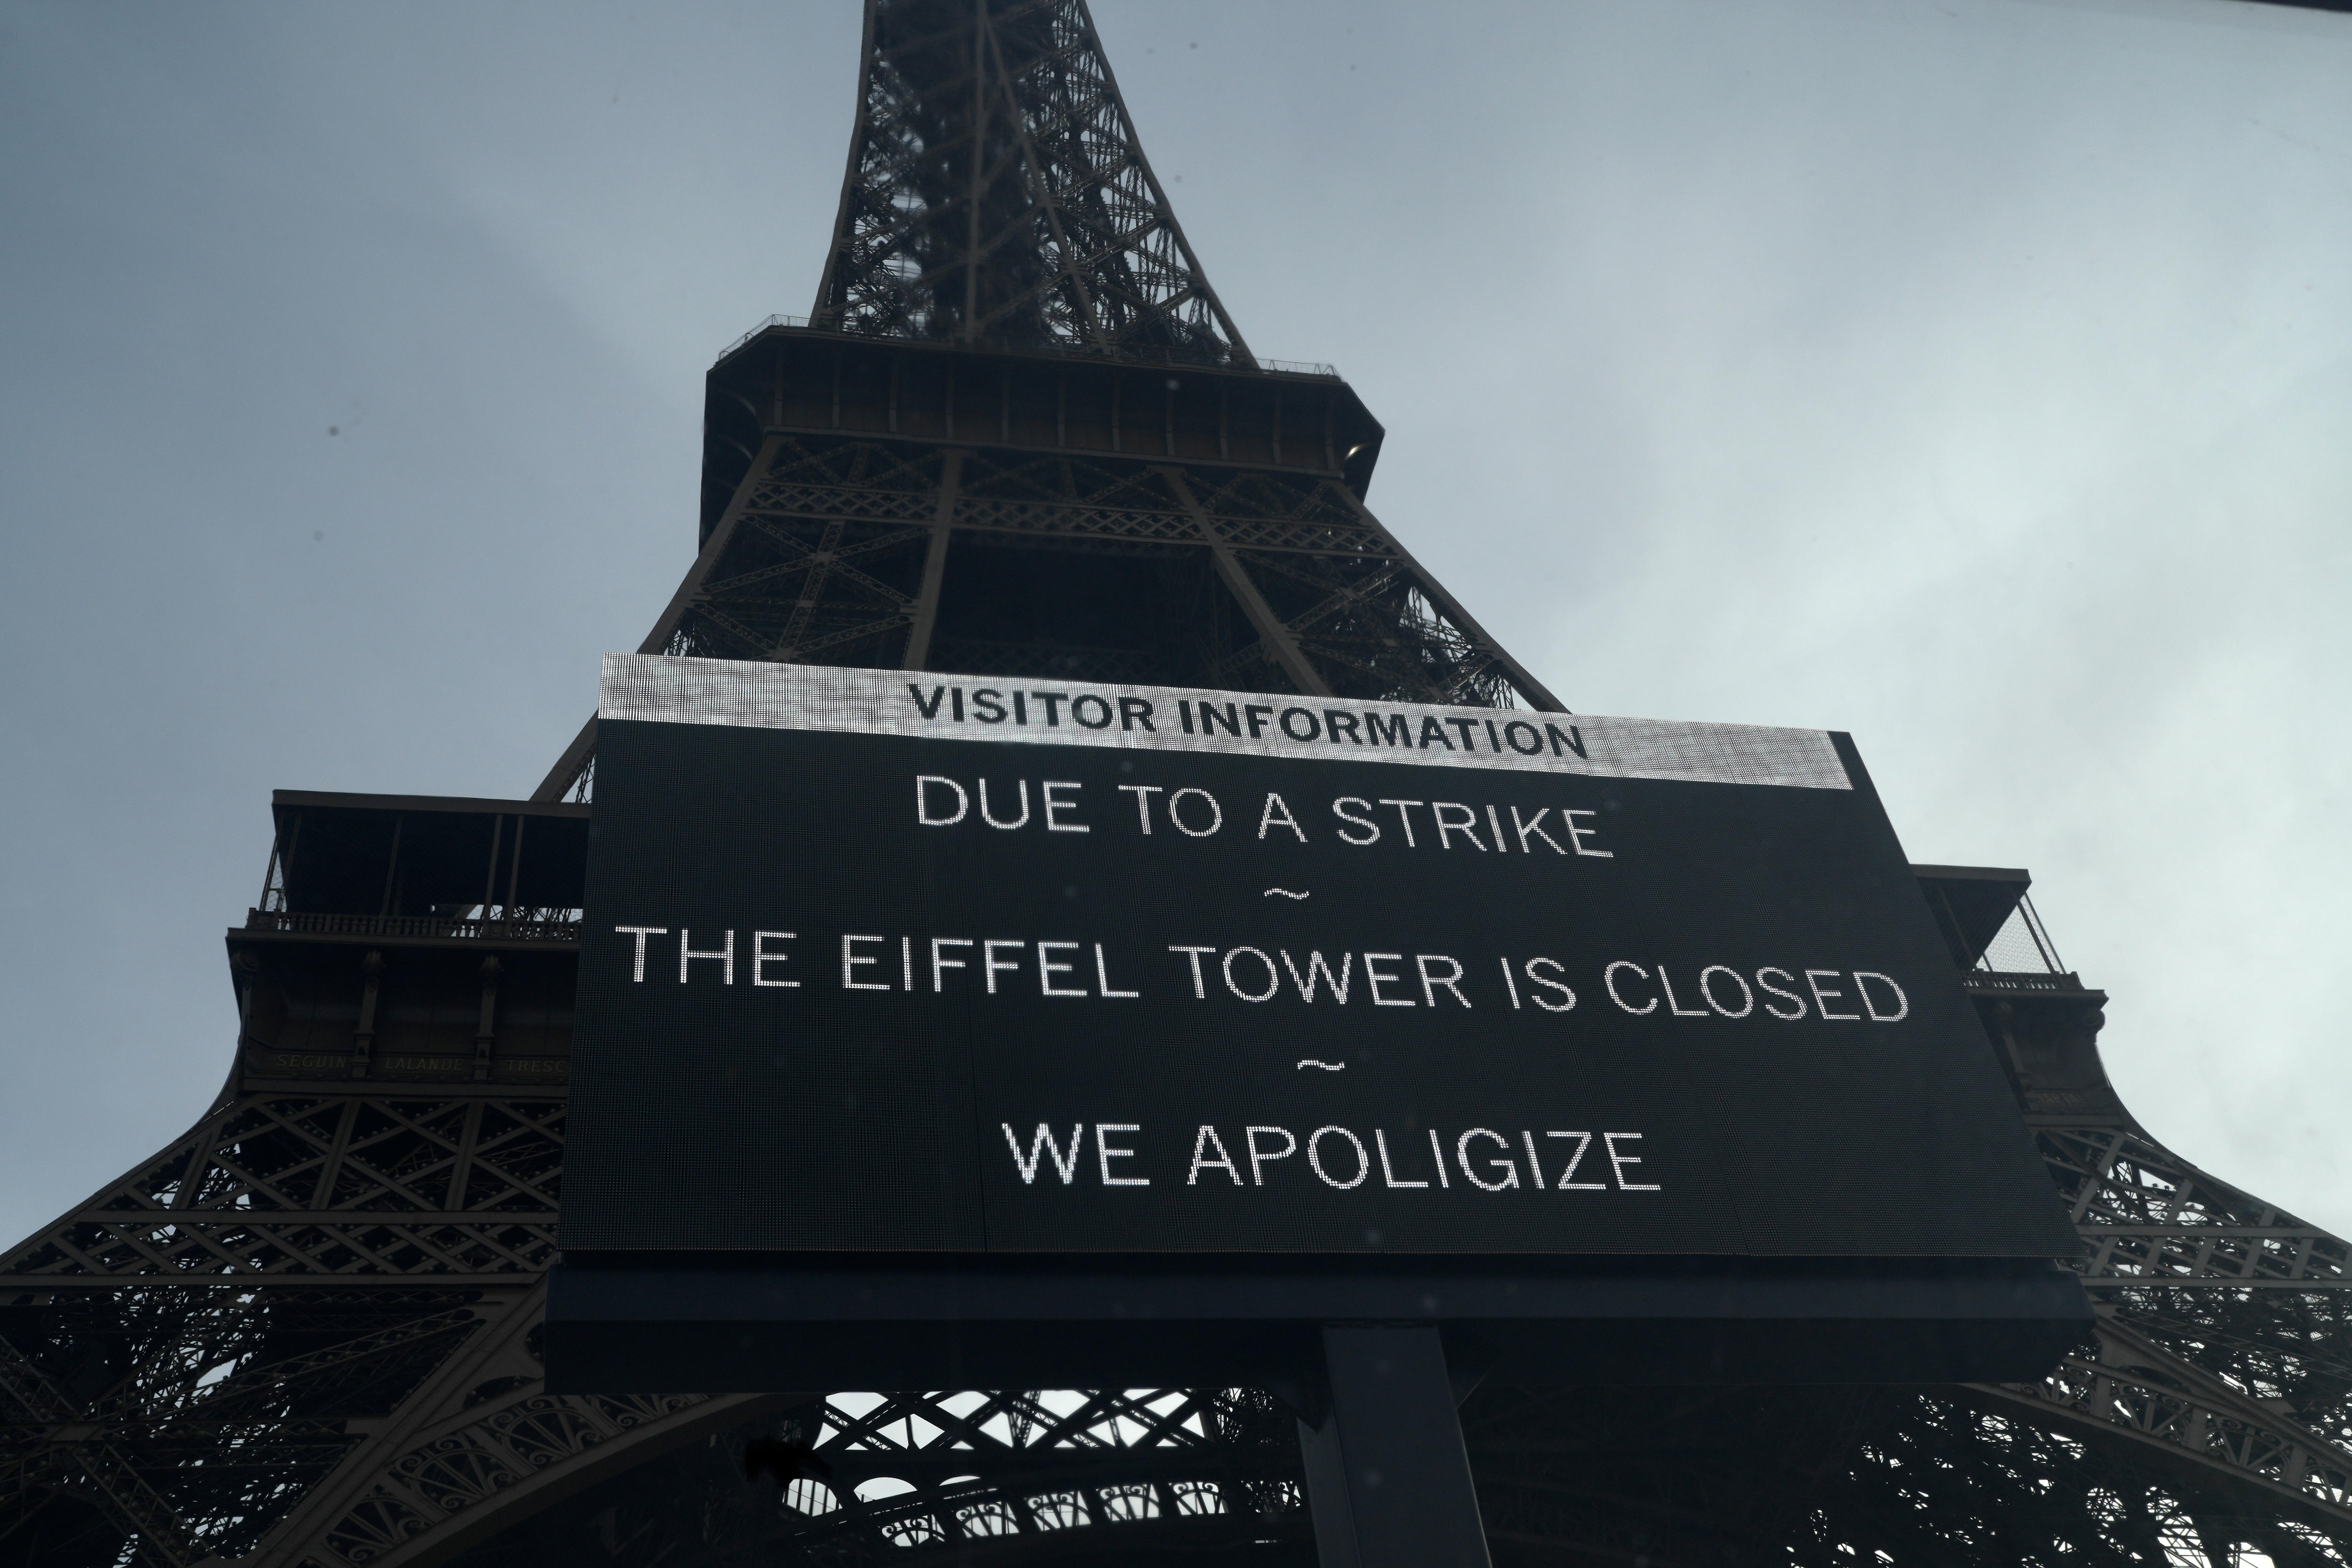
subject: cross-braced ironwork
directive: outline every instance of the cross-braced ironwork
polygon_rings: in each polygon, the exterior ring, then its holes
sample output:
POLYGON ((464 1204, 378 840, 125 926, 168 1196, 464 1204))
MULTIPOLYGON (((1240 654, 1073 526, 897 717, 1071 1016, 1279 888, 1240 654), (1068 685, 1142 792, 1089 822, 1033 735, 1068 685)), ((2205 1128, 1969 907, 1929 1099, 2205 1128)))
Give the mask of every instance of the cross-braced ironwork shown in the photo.
MULTIPOLYGON (((242 1020, 229 1086, 188 1133, 0 1258, 0 1564, 627 1565, 962 1563, 1124 1558, 1305 1563, 1311 1555, 1291 1415, 1255 1390, 943 1391, 585 1397, 546 1394, 536 1350, 560 1189, 576 865, 530 872, 525 853, 580 858, 576 805, 283 801, 268 891, 230 939, 242 1020), (741 1475, 753 1436, 800 1437, 831 1468, 782 1486, 741 1475), (304 857, 362 860, 391 848, 341 896, 304 857), (429 876, 418 846, 467 868, 429 876)), ((1329 369, 1255 360, 1215 299, 1150 172, 1081 0, 870 0, 851 165, 814 322, 769 321, 730 348, 710 375, 701 549, 643 650, 1056 679, 1139 680, 1364 699, 1559 707, 1364 506, 1381 427, 1329 369)), ((2008 932, 1954 952, 2080 1233, 2099 1332, 2041 1384, 1920 1391, 1711 1388, 1702 1368, 1640 1368, 1653 1387, 1533 1391, 1491 1383, 1463 1414, 1496 1562, 1533 1564, 2163 1564, 2307 1568, 2352 1561, 2352 1247, 2168 1153, 2115 1099, 2095 1050, 2103 997, 2063 971, 2025 904, 2008 932)), ((593 722, 547 777, 541 803, 593 791, 593 722)))
POLYGON ((1240 334, 1208 285, 1142 150, 1083 0, 880 0, 869 5, 850 162, 814 321, 839 331, 980 343, 1054 342, 1106 350, 1139 347, 1219 363, 1252 363, 1240 334))
POLYGON ((906 447, 883 440, 777 434, 765 442, 743 495, 714 531, 718 558, 658 639, 657 651, 701 656, 1116 680, 1193 678, 1217 687, 1450 703, 1509 703, 1518 693, 1512 664, 1476 633, 1449 622, 1402 550, 1336 476, 1239 469, 1202 472, 1161 461, 906 447), (922 575, 936 529, 951 531, 959 574, 1086 578, 1096 605, 1063 604, 1059 627, 1039 627, 1004 594, 951 597, 944 627, 937 601, 963 584, 944 584, 926 605, 922 575), (928 658, 914 661, 910 648, 928 626, 928 658), (1138 625, 1137 610, 1162 612, 1138 625))
POLYGON ((1255 1391, 1138 1390, 1082 1392, 840 1394, 786 1411, 732 1436, 780 1430, 817 1445, 826 1473, 748 1489, 735 1463, 740 1441, 713 1443, 663 1465, 659 1484, 590 1494, 535 1521, 532 1544, 503 1540, 476 1552, 477 1565, 546 1561, 551 1539, 594 1561, 602 1540, 644 1535, 646 1561, 675 1546, 682 1519, 710 1555, 816 1563, 835 1568, 930 1561, 1010 1561, 1102 1552, 1297 1560, 1309 1541, 1288 1413, 1255 1391))

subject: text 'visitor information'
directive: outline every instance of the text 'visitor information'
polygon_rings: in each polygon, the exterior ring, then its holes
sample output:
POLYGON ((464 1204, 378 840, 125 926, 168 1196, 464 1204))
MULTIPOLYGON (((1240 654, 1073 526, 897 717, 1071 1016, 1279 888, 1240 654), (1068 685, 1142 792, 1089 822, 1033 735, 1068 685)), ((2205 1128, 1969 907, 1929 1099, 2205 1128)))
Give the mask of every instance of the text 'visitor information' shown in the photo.
POLYGON ((2047 1256, 2066 1247, 2010 1095, 1890 827, 1842 740, 1826 732, 613 655, 603 693, 562 1245, 583 1249, 1024 1252, 1373 1252, 2047 1256))

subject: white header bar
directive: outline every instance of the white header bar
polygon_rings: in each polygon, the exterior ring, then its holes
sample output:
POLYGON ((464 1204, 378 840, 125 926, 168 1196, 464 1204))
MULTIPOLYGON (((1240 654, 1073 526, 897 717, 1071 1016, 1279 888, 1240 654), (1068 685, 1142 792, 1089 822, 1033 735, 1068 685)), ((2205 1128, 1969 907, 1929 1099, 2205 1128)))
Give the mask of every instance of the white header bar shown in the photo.
POLYGON ((1351 760, 1616 777, 1834 789, 1853 787, 1827 731, 1206 690, 607 653, 603 662, 601 719, 1156 751, 1202 752, 1305 760, 1351 760))

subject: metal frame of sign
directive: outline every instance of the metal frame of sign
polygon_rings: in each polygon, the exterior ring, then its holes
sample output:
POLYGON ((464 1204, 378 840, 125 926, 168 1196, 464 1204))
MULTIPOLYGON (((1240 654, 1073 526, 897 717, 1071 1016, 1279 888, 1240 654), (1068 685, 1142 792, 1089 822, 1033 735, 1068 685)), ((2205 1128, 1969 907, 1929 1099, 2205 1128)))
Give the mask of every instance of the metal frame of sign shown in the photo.
POLYGON ((2076 1247, 1852 741, 1834 732, 615 655, 605 665, 560 1265, 550 1286, 551 1385, 584 1388, 893 1386, 1281 1377, 1334 1321, 1442 1324, 1454 1359, 1548 1382, 1646 1381, 1666 1363, 1717 1380, 1965 1381, 2032 1376, 2088 1324, 2080 1287, 2054 1263, 2076 1247))

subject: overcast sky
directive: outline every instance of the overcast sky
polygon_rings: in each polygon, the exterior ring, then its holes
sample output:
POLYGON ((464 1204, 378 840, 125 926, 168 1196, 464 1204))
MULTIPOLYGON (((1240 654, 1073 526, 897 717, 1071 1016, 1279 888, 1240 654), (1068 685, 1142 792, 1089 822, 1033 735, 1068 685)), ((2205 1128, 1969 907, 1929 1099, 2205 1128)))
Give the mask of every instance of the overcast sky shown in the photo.
MULTIPOLYGON (((2343 1023, 2352 812, 2352 18, 2207 0, 1608 0, 1475 5, 1100 0, 1096 14, 1142 134, 1212 280, 1260 354, 1337 362, 1391 432, 1370 503, 1494 631, 1578 710, 1851 730, 1916 861, 2026 866, 2064 960, 2113 995, 2103 1047, 2127 1104, 2179 1154, 2340 1233, 2352 1233, 2352 1064, 2343 1023)), ((636 645, 691 559, 703 370, 761 315, 809 310, 852 121, 856 4, 0 4, 0 1226, 11 1241, 137 1163, 199 1114, 228 1069, 236 1023, 220 936, 259 891, 273 787, 502 795, 527 793, 593 705, 597 653, 636 645)))

